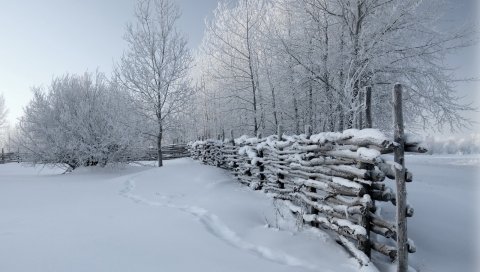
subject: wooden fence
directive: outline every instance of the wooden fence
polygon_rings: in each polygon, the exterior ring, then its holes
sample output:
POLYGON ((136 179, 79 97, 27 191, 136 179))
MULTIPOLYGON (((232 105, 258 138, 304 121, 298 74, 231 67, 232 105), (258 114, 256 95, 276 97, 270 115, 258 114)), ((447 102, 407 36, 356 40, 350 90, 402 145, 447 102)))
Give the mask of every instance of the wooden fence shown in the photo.
MULTIPOLYGON (((162 151, 163 159, 166 160, 180 158, 185 157, 189 157, 190 155, 186 144, 182 143, 166 145, 162 146, 162 151)), ((120 155, 122 161, 144 161, 157 160, 158 156, 157 150, 152 148, 153 149, 134 150, 134 152, 130 152, 122 155, 120 155)), ((31 157, 28 153, 14 152, 4 152, 3 148, 0 157, 0 164, 4 163, 13 162, 27 162, 32 161, 31 157)))
POLYGON ((4 148, 1 149, 0 158, 0 164, 2 164, 10 162, 19 162, 21 161, 21 157, 19 153, 17 152, 5 152, 4 148))
POLYGON ((304 134, 289 136, 284 135, 280 126, 277 134, 266 137, 242 137, 232 140, 209 140, 192 142, 189 146, 192 157, 206 164, 217 166, 232 171, 240 182, 253 188, 272 194, 275 198, 283 200, 287 207, 307 224, 333 231, 337 236, 337 241, 345 247, 363 265, 369 265, 372 249, 398 262, 399 271, 407 271, 409 253, 415 252, 414 244, 406 237, 406 217, 413 217, 413 208, 406 204, 405 182, 412 182, 412 174, 404 168, 404 151, 419 152, 427 152, 419 143, 410 142, 403 136, 403 123, 401 116, 401 87, 395 86, 395 140, 389 139, 380 131, 373 129, 356 130, 352 129, 341 132, 329 132, 312 135, 308 126, 304 134), (397 222, 392 222, 382 217, 377 212, 378 202, 389 202, 397 206, 397 222), (386 185, 385 179, 397 179, 397 193, 386 185), (394 161, 386 161, 382 155, 395 152, 394 161))
MULTIPOLYGON (((178 158, 189 157, 190 155, 187 144, 178 144, 162 145, 162 159, 165 160, 174 159, 178 158)), ((145 150, 139 150, 135 151, 136 155, 127 154, 128 158, 128 161, 142 161, 158 160, 158 153, 156 149, 147 149, 145 150)))

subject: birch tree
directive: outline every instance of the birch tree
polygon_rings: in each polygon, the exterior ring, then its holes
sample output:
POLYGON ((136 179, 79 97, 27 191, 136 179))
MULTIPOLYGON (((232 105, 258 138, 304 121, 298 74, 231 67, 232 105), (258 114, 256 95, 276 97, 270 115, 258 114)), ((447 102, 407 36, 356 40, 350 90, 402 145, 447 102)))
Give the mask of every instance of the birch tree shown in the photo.
POLYGON ((180 10, 173 0, 139 0, 136 5, 135 12, 135 21, 127 26, 125 37, 129 47, 116 68, 117 80, 132 93, 137 103, 138 111, 151 121, 155 131, 145 131, 144 133, 154 137, 157 143, 158 159, 158 167, 163 165, 161 148, 165 132, 166 125, 172 117, 180 113, 192 93, 187 76, 191 63, 191 58, 186 39, 176 28, 176 24, 180 16, 180 10))

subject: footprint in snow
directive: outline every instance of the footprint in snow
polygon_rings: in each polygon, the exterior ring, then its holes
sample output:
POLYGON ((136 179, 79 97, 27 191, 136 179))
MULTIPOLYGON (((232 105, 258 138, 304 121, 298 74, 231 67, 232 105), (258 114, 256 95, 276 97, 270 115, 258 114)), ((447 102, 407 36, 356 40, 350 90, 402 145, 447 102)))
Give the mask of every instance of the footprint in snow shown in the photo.
POLYGON ((184 196, 182 195, 163 195, 156 193, 163 202, 150 201, 138 195, 132 193, 135 187, 135 182, 132 180, 128 180, 125 184, 125 188, 120 191, 120 194, 130 199, 135 202, 152 206, 162 207, 175 209, 191 215, 198 219, 208 232, 232 246, 242 250, 250 252, 264 259, 277 263, 294 267, 301 267, 309 270, 320 271, 317 267, 305 261, 280 251, 263 246, 254 244, 241 238, 241 237, 226 225, 219 217, 205 209, 196 206, 180 205, 173 204, 171 201, 176 198, 184 196))

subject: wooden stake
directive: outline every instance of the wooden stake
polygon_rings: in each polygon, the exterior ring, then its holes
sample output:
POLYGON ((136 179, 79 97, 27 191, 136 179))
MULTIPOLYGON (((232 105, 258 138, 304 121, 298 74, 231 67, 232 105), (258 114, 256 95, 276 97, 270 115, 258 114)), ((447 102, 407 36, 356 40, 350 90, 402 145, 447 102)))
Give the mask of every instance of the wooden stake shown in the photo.
POLYGON ((365 126, 367 128, 372 128, 372 124, 371 105, 371 98, 372 88, 371 86, 367 86, 365 92, 365 117, 366 115, 365 126))
POLYGON ((309 125, 305 125, 305 130, 306 138, 309 139, 310 139, 310 138, 312 134, 312 127, 309 125))
POLYGON ((407 209, 406 202, 406 180, 404 158, 404 144, 405 146, 402 101, 402 95, 403 89, 401 84, 396 84, 393 89, 394 121, 394 141, 398 144, 395 148, 394 159, 398 166, 395 170, 396 182, 397 189, 396 200, 397 215, 396 219, 397 229, 397 249, 398 247, 397 260, 398 264, 397 268, 397 272, 408 272, 408 248, 407 244, 408 240, 407 233, 407 224, 406 213, 407 209))
POLYGON ((230 137, 231 143, 234 147, 235 146, 234 131, 232 130, 234 129, 230 130, 230 137))

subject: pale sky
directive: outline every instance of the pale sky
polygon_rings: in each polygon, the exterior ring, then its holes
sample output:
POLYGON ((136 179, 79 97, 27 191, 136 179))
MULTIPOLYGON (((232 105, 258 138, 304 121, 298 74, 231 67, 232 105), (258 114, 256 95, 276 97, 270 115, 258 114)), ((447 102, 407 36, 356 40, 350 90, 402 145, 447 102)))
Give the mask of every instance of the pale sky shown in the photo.
MULTIPOLYGON (((98 69, 109 74, 114 62, 120 58, 126 45, 122 38, 126 23, 133 20, 134 0, 0 0, 0 92, 4 95, 9 112, 8 118, 13 125, 22 114, 23 108, 31 99, 31 86, 48 85, 54 76, 66 73, 81 73, 98 69)), ((204 18, 211 15, 219 0, 177 0, 183 13, 178 26, 189 38, 189 44, 192 49, 196 49, 200 42, 204 31, 204 18)), ((448 63, 459 68, 459 73, 468 77, 480 77, 480 53, 478 48, 469 48, 448 59, 448 63)), ((480 13, 476 4, 477 0, 446 0, 455 5, 450 14, 453 20, 460 21, 478 17, 480 13)), ((468 101, 474 102, 476 106, 480 107, 480 88, 478 83, 460 84, 458 92, 468 101)), ((468 115, 478 120, 476 112, 468 115)), ((476 125, 475 130, 479 131, 480 125, 476 125)))
MULTIPOLYGON (((47 86, 53 77, 67 73, 81 73, 98 69, 106 73, 110 73, 114 62, 120 58, 126 47, 123 37, 126 24, 133 20, 134 0, 0 0, 0 93, 3 93, 9 112, 8 119, 12 125, 22 114, 24 106, 28 104, 31 97, 30 87, 40 85, 47 86)), ((189 44, 192 49, 196 48, 200 42, 204 31, 204 17, 211 15, 219 0, 176 0, 182 10, 182 16, 179 21, 179 27, 189 38, 189 44)))

